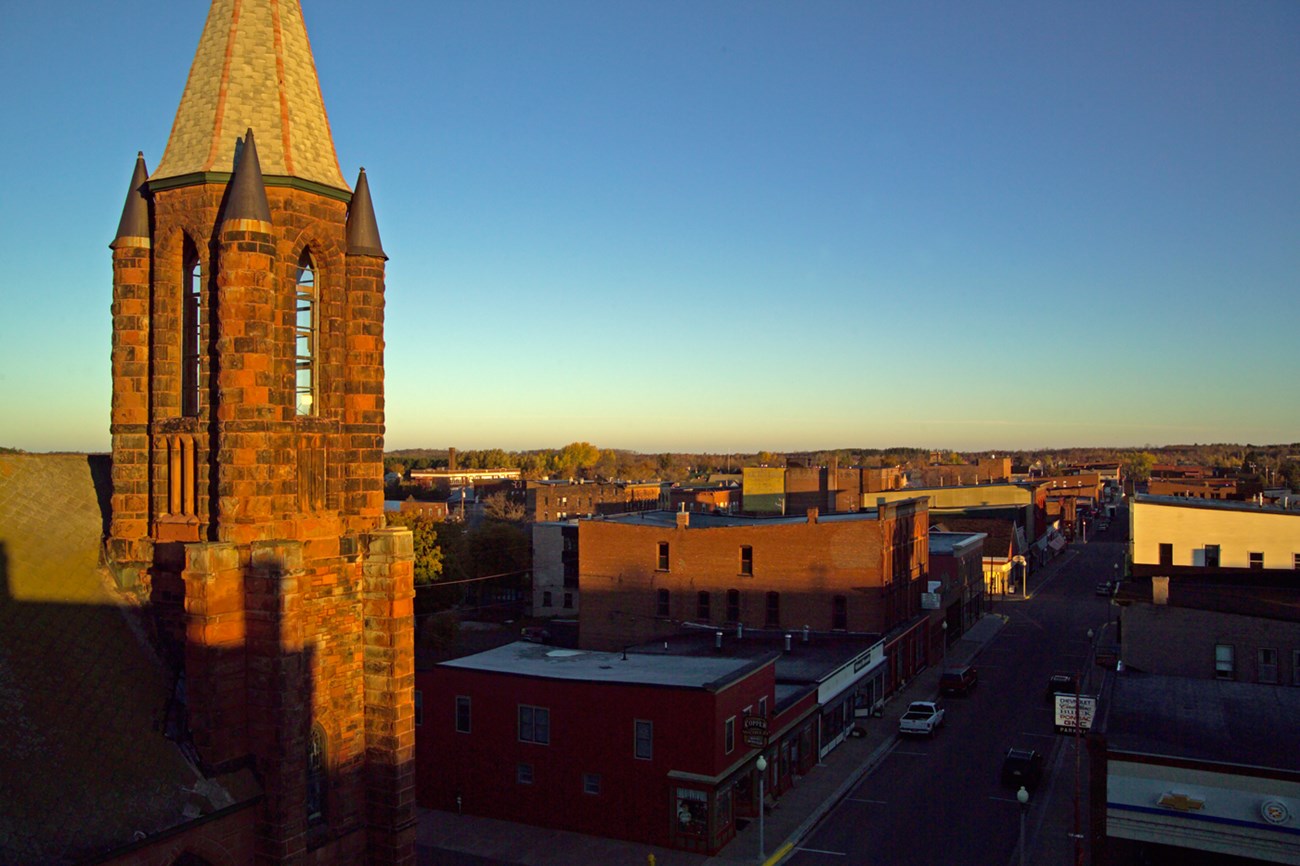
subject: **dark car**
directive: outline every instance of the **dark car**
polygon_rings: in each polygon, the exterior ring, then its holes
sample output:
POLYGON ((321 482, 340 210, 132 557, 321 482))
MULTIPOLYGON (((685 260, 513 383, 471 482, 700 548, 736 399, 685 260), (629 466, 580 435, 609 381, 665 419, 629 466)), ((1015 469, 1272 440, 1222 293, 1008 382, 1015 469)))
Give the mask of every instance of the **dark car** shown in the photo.
POLYGON ((976 686, 978 679, 977 669, 972 666, 945 669, 940 677, 939 686, 942 693, 946 695, 965 695, 976 686))
POLYGON ((1061 693, 1073 695, 1078 692, 1078 680, 1076 675, 1072 673, 1054 673, 1049 678, 1045 695, 1045 702, 1052 703, 1056 694, 1061 693))
POLYGON ((1096 595, 1101 596, 1108 596, 1112 595, 1115 589, 1115 584, 1109 580, 1101 583, 1096 584, 1095 591, 1096 595))
POLYGON ((1042 774, 1043 757, 1040 752, 1030 749, 1013 748, 1008 749, 1002 765, 1001 774, 1001 785, 1017 789, 1022 786, 1031 791, 1037 786, 1042 774))

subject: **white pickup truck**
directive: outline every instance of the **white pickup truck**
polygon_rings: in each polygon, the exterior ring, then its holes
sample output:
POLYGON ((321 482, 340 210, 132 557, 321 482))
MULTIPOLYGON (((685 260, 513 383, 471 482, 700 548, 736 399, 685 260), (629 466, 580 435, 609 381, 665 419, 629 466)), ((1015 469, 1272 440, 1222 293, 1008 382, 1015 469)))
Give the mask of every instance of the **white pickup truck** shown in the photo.
POLYGON ((943 707, 939 702, 925 701, 917 701, 910 704, 907 711, 901 716, 899 723, 899 734, 910 734, 931 736, 942 724, 945 712, 943 707))

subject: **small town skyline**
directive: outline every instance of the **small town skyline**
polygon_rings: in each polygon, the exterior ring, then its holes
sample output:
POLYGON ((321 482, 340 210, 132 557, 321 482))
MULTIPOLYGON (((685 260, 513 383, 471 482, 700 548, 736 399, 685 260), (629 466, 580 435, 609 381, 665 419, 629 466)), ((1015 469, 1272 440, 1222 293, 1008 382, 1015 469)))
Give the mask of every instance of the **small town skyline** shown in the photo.
MULTIPOLYGON (((343 176, 367 167, 387 263, 387 448, 417 447, 431 440, 515 449, 584 439, 638 451, 813 449, 841 442, 980 450, 1196 441, 1289 442, 1300 418, 1288 394, 1300 366, 1289 346, 1298 312, 1300 108, 1284 83, 1300 78, 1300 10, 1293 4, 999 4, 997 13, 957 4, 762 6, 736 2, 607 6, 564 1, 529 7, 390 2, 361 11, 335 2, 310 3, 304 11, 343 176)), ((0 338, 0 442, 29 450, 105 451, 109 445, 109 250, 137 151, 158 166, 177 105, 195 45, 174 35, 201 30, 204 6, 129 0, 119 4, 26 5, 8 16, 0 65, 24 85, 10 94, 10 114, 26 123, 3 147, 11 172, 0 237, 7 268, 0 338), (58 32, 63 61, 48 63, 49 34, 58 32)))

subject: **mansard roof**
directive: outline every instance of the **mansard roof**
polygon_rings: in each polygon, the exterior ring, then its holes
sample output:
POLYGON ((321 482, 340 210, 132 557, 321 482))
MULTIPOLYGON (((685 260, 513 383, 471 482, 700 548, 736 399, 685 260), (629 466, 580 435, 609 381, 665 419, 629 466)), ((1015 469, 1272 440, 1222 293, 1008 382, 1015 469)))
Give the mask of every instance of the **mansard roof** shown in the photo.
POLYGON ((232 171, 237 138, 249 127, 258 130, 262 171, 265 175, 291 177, 345 191, 349 189, 341 173, 298 0, 213 0, 162 160, 150 181, 232 171))

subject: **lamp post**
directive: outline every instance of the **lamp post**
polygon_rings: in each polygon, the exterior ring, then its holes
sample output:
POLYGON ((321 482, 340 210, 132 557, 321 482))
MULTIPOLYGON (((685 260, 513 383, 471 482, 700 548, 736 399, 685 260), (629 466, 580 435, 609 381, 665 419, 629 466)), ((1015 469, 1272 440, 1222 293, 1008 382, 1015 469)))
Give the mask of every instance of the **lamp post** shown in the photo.
POLYGON ((756 762, 756 768, 759 774, 759 802, 758 806, 759 816, 759 859, 761 863, 765 858, 764 819, 764 792, 765 772, 768 765, 764 756, 760 754, 756 762))
POLYGON ((1026 788, 1022 785, 1017 792, 1016 799, 1020 806, 1019 836, 1020 866, 1025 866, 1026 862, 1026 857, 1025 826, 1027 807, 1029 800, 1029 793, 1026 788))
POLYGON ((947 645, 946 633, 948 629, 948 624, 945 618, 941 623, 941 636, 943 655, 943 668, 945 671, 947 667, 946 662, 947 645))

